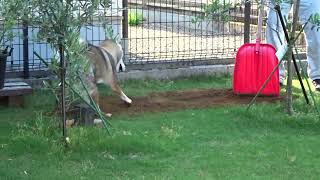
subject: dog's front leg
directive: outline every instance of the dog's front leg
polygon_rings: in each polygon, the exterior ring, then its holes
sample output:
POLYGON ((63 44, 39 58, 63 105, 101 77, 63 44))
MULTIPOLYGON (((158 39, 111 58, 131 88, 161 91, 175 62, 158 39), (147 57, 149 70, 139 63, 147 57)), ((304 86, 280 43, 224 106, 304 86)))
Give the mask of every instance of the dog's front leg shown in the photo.
POLYGON ((94 102, 99 106, 99 93, 97 88, 96 88, 91 92, 91 96, 94 102))
MULTIPOLYGON (((97 88, 94 88, 96 89, 92 91, 91 96, 93 100, 97 105, 98 107, 99 105, 99 98, 100 96, 97 88)), ((110 113, 105 113, 106 117, 110 117, 113 115, 110 113)))

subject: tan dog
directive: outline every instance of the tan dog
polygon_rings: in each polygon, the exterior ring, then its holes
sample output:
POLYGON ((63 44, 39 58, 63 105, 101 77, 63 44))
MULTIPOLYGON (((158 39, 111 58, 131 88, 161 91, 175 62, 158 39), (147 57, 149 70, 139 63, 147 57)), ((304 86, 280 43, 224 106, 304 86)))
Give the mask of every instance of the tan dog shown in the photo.
POLYGON ((91 71, 89 79, 90 93, 94 100, 98 105, 99 101, 99 91, 98 93, 97 83, 102 83, 107 85, 111 87, 111 88, 123 101, 131 106, 132 100, 125 95, 120 87, 118 83, 117 74, 117 65, 123 63, 122 59, 123 53, 121 45, 112 40, 105 40, 98 46, 93 45, 89 44, 88 49, 87 57, 91 64, 91 71))
POLYGON ((123 53, 122 46, 118 43, 115 42, 115 41, 107 39, 107 40, 102 41, 99 46, 100 47, 105 50, 111 54, 115 61, 117 73, 118 72, 127 70, 125 68, 125 65, 123 61, 123 53))

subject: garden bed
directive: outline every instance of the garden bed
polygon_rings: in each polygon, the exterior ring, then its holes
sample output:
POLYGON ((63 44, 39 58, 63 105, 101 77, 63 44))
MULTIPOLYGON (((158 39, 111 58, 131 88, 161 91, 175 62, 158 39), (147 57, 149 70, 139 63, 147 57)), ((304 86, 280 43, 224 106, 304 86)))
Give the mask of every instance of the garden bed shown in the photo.
MULTIPOLYGON (((133 97, 133 104, 129 107, 121 101, 118 97, 114 96, 107 96, 101 97, 100 102, 100 106, 103 111, 109 113, 116 115, 123 114, 123 113, 132 115, 147 112, 158 112, 173 111, 181 109, 197 108, 201 108, 223 106, 227 106, 239 104, 248 104, 252 100, 253 96, 242 96, 234 95, 231 89, 190 89, 192 90, 175 91, 160 93, 152 93, 146 96, 137 97, 133 97)), ((260 97, 256 100, 259 102, 277 102, 281 100, 281 97, 260 97)))

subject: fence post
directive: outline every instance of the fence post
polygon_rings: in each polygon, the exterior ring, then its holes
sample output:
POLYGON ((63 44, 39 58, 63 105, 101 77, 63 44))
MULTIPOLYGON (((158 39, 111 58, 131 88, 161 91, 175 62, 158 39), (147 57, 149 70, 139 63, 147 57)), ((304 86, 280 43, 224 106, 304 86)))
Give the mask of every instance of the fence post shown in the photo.
POLYGON ((30 77, 29 68, 29 53, 28 36, 28 25, 26 21, 23 21, 23 73, 24 79, 28 79, 30 77))
POLYGON ((245 4, 244 13, 244 43, 249 43, 250 41, 250 24, 251 20, 250 18, 251 6, 251 2, 250 0, 246 0, 245 4))
POLYGON ((123 59, 125 63, 128 59, 128 0, 122 0, 123 11, 122 12, 122 45, 124 52, 124 54, 123 59))

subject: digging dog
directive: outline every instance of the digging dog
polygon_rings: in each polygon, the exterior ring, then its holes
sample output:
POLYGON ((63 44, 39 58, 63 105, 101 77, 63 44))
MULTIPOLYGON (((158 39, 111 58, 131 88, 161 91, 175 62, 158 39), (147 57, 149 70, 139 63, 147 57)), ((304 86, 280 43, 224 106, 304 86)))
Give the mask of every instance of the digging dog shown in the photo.
POLYGON ((90 74, 87 78, 89 83, 90 94, 94 101, 99 105, 99 94, 97 86, 98 83, 102 83, 109 86, 126 104, 130 105, 132 104, 132 100, 126 96, 118 84, 117 71, 121 69, 121 67, 123 71, 125 67, 123 61, 123 53, 122 48, 120 44, 112 40, 107 39, 102 42, 97 46, 87 43, 88 50, 86 54, 88 59, 90 63, 90 74))
POLYGON ((103 41, 102 41, 99 47, 105 50, 110 53, 115 60, 116 68, 117 72, 124 71, 126 70, 125 65, 123 61, 123 54, 122 46, 118 43, 112 40, 108 39, 103 41))

